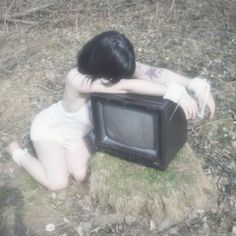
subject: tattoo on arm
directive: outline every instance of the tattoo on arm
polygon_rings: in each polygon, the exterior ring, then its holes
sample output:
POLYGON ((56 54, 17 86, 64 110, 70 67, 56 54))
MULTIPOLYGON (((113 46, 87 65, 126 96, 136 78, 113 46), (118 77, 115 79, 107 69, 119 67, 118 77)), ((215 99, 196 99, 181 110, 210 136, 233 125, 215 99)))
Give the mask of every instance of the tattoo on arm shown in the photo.
POLYGON ((150 68, 146 70, 145 75, 147 75, 151 81, 152 80, 159 78, 160 74, 161 76, 162 70, 163 69, 156 68, 154 67, 150 67, 150 68))

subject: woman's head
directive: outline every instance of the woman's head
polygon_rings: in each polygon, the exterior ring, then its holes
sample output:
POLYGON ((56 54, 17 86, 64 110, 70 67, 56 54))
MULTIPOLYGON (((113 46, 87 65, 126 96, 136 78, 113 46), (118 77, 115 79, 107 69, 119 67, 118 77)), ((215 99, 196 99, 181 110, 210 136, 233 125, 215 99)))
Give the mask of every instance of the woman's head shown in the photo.
POLYGON ((133 46, 129 40, 122 34, 115 31, 108 31, 100 34, 96 36, 84 45, 78 54, 77 63, 77 67, 79 71, 83 74, 90 76, 93 80, 99 78, 104 78, 109 80, 109 82, 114 83, 118 82, 122 78, 127 78, 133 75, 135 68, 135 56, 133 46))

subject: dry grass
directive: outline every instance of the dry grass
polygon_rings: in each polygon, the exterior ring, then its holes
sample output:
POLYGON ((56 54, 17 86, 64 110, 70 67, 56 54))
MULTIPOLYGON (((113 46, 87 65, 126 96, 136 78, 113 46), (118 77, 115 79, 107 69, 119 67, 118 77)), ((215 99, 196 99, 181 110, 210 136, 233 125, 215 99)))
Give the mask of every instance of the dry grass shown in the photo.
MULTIPOLYGON (((31 185, 30 178, 19 178, 18 182, 14 181, 18 174, 18 169, 5 153, 4 148, 9 141, 18 138, 28 149, 32 147, 28 137, 30 122, 36 113, 61 97, 63 93, 64 75, 75 63, 76 53, 83 44, 94 35, 102 31, 114 29, 126 34, 131 40, 135 47, 137 59, 145 63, 171 69, 189 76, 202 76, 207 78, 211 81, 217 104, 217 112, 214 120, 210 122, 204 121, 189 124, 190 131, 189 142, 195 147, 194 151, 203 153, 201 158, 207 160, 207 171, 214 176, 230 173, 229 177, 233 180, 233 171, 226 166, 235 159, 235 101, 236 97, 235 84, 235 37, 233 1, 229 0, 216 1, 212 0, 187 1, 179 0, 171 1, 147 0, 116 0, 112 1, 102 0, 81 1, 71 0, 67 1, 63 0, 58 1, 38 0, 29 1, 17 0, 8 1, 4 0, 0 6, 0 129, 1 185, 11 185, 15 188, 23 189, 23 202, 21 211, 22 221, 28 222, 30 218, 34 224, 38 216, 43 225, 57 215, 65 215, 70 219, 70 224, 60 218, 60 225, 68 226, 67 230, 77 226, 76 213, 73 205, 78 200, 68 201, 81 189, 68 190, 72 194, 66 199, 62 197, 63 201, 68 203, 62 211, 54 212, 47 218, 44 212, 39 212, 37 206, 39 199, 28 198, 25 194, 31 195, 36 198, 42 194, 41 189, 31 185)), ((53 205, 48 194, 45 201, 48 205, 49 212, 53 205)), ((232 222, 222 222, 224 230, 232 227, 232 222)), ((139 206, 143 204, 141 196, 137 194, 136 202, 139 206)), ((222 209, 218 209, 222 219, 230 214, 229 210, 227 214, 221 215, 222 209)), ((42 235, 45 229, 37 228, 37 234, 42 235)), ((11 209, 6 209, 10 219, 12 214, 11 209)), ((35 226, 25 223, 29 230, 35 226)), ((178 210, 173 216, 181 214, 178 210)), ((152 206, 145 205, 146 210, 152 206)), ((228 194, 222 193, 222 198, 228 194)))
POLYGON ((203 172, 200 161, 196 158, 187 144, 181 151, 178 156, 164 172, 148 168, 135 164, 101 153, 97 153, 94 158, 92 165, 92 173, 90 183, 90 198, 95 207, 100 207, 104 209, 110 208, 123 215, 130 214, 137 216, 144 215, 148 215, 160 222, 166 218, 175 223, 183 220, 187 213, 193 209, 207 209, 211 206, 210 201, 214 206, 215 187, 210 182, 203 172))

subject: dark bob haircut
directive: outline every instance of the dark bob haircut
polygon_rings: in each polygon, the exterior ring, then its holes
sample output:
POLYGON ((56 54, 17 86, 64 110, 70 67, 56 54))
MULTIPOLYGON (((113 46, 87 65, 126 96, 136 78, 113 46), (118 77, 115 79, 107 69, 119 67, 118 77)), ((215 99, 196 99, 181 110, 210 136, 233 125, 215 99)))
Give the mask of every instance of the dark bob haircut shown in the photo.
POLYGON ((129 40, 122 34, 118 32, 114 31, 106 31, 96 36, 85 44, 79 52, 77 59, 77 68, 81 74, 85 74, 93 80, 100 78, 105 78, 109 82, 113 84, 117 82, 123 78, 128 78, 132 76, 135 70, 135 55, 134 51, 133 46, 129 40))

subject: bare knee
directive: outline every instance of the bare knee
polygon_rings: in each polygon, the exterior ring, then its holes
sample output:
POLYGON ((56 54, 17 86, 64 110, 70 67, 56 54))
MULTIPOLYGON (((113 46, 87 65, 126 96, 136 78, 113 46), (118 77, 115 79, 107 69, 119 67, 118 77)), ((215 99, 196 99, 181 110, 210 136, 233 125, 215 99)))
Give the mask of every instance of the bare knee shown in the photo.
POLYGON ((85 166, 82 166, 79 168, 73 170, 72 174, 75 180, 79 182, 84 182, 86 179, 88 175, 88 165, 83 165, 85 166))
POLYGON ((51 179, 48 181, 47 188, 51 191, 59 191, 65 189, 68 185, 68 178, 53 178, 55 179, 51 179))
POLYGON ((74 173, 73 176, 76 181, 80 182, 84 182, 87 176, 87 173, 74 173))

